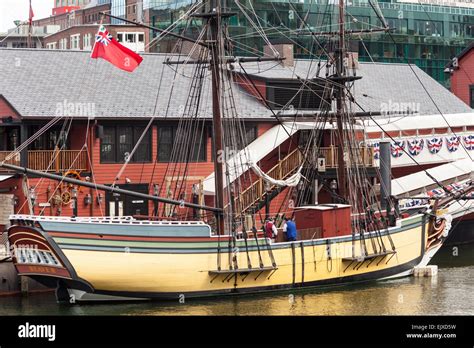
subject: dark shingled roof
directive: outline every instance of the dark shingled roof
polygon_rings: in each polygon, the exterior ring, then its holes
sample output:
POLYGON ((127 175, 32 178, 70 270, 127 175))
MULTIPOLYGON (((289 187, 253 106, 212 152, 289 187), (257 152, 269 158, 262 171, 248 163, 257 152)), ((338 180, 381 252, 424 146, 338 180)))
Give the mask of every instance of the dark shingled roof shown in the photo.
MULTIPOLYGON (((153 116, 174 118, 181 117, 189 92, 192 72, 196 65, 177 65, 171 66, 163 64, 168 55, 160 54, 143 54, 144 59, 141 65, 132 73, 127 73, 116 68, 106 61, 90 59, 90 52, 30 49, 0 49, 0 94, 6 98, 23 117, 51 117, 58 114, 58 107, 66 103, 93 103, 96 118, 140 118, 153 116)), ((400 64, 387 64, 361 63, 358 73, 364 77, 356 82, 355 93, 358 102, 368 111, 379 111, 382 103, 396 102, 413 103, 420 103, 420 114, 438 114, 437 110, 426 94, 408 66, 400 64)), ((455 113, 472 112, 470 108, 446 89, 418 68, 413 67, 443 112, 455 113)), ((270 69, 275 63, 245 63, 247 72, 266 78, 295 77, 293 70, 301 77, 306 77, 311 62, 307 60, 295 60, 295 69, 280 66, 270 69)), ((263 104, 240 88, 235 88, 234 93, 239 117, 251 119, 272 119, 272 114, 263 104)), ((199 113, 200 117, 211 117, 210 75, 208 71, 203 88, 203 97, 199 113)), ((315 71, 316 65, 313 61, 311 71, 315 71)))
MULTIPOLYGON (((444 113, 469 113, 473 110, 461 100, 415 65, 410 66, 404 64, 360 62, 356 74, 363 78, 354 82, 355 87, 352 91, 357 102, 367 111, 375 112, 380 111, 382 103, 391 104, 419 105, 419 115, 425 115, 439 114, 438 110, 420 83, 419 78, 439 108, 444 113)), ((245 68, 246 72, 264 79, 269 78, 275 79, 304 78, 315 77, 318 69, 317 62, 306 60, 295 60, 295 66, 291 68, 278 67, 270 68, 276 64, 271 62, 259 63, 246 63, 245 68)), ((319 77, 325 77, 326 69, 321 67, 319 77)), ((359 107, 354 106, 353 111, 361 111, 359 107)))

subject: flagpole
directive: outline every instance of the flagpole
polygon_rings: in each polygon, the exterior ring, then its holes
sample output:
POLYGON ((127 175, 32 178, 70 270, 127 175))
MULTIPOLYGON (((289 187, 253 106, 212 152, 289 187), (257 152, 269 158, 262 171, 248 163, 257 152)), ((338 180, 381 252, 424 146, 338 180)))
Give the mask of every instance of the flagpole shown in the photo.
POLYGON ((28 35, 27 44, 28 48, 32 48, 31 40, 32 30, 32 18, 31 13, 32 15, 32 9, 31 0, 29 0, 29 18, 28 35))

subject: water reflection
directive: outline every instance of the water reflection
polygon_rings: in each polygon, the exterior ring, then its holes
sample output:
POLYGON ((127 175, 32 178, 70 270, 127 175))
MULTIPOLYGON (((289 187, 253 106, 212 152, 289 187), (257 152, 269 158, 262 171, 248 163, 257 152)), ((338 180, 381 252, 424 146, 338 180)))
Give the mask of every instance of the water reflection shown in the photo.
POLYGON ((70 306, 57 304, 52 293, 31 296, 23 298, 17 297, 0 298, 0 315, 52 315, 56 314, 63 315, 414 315, 419 314, 474 315, 474 302, 471 297, 474 292, 474 244, 461 246, 454 253, 452 248, 443 250, 432 262, 440 266, 438 277, 429 278, 416 278, 412 277, 374 283, 321 290, 296 290, 263 295, 249 295, 236 298, 225 298, 209 300, 187 301, 183 304, 177 302, 149 302, 70 306))

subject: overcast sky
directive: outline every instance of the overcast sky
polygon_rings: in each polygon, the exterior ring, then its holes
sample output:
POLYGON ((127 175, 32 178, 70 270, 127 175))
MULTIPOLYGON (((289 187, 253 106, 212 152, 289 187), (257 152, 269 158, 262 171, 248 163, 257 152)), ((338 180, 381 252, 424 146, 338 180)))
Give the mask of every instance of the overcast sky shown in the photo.
MULTIPOLYGON (((28 19, 29 15, 29 0, 0 0, 0 32, 5 32, 6 30, 15 26, 13 21, 18 19, 23 21, 28 19)), ((34 14, 34 19, 38 19, 43 18, 50 16, 53 7, 54 1, 52 0, 32 0, 32 6, 34 14)))

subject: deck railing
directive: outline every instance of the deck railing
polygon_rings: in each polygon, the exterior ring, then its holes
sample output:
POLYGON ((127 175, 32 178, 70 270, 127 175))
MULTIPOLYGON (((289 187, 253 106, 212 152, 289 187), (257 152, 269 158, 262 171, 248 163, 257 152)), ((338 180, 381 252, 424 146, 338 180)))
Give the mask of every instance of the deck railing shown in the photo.
MULTIPOLYGON (((235 205, 236 213, 239 214, 252 206, 256 202, 264 196, 265 192, 265 184, 264 179, 260 178, 241 192, 235 199, 235 205)), ((271 177, 277 180, 283 180, 287 178, 296 171, 302 162, 302 156, 299 149, 295 149, 266 173, 271 177)), ((273 190, 273 187, 269 188, 273 190)))
MULTIPOLYGON (((356 166, 360 166, 363 165, 367 167, 373 167, 375 163, 374 162, 374 155, 373 148, 369 147, 362 147, 358 148, 352 149, 352 155, 347 153, 347 158, 356 158, 351 161, 355 161, 356 166)), ((319 148, 319 154, 315 153, 315 158, 313 159, 316 163, 317 158, 325 158, 325 167, 330 169, 338 167, 338 148, 334 146, 329 147, 319 148)), ((346 161, 346 165, 352 166, 352 163, 346 161)))
MULTIPOLYGON (((28 158, 27 167, 30 169, 51 172, 65 172, 69 170, 82 171, 88 170, 88 163, 86 150, 61 150, 57 149, 55 150, 31 150, 27 151, 27 160, 28 158)), ((20 166, 20 154, 16 154, 13 158, 9 159, 6 163, 20 166)), ((12 151, 0 151, 0 161, 3 161, 12 151)), ((0 171, 5 171, 4 169, 0 168, 0 171)))
POLYGON ((36 170, 54 172, 65 172, 69 170, 84 171, 88 169, 87 162, 87 155, 86 150, 34 150, 28 151, 28 168, 36 170))

